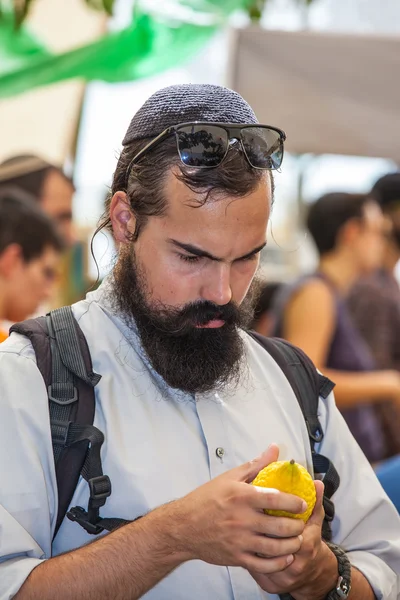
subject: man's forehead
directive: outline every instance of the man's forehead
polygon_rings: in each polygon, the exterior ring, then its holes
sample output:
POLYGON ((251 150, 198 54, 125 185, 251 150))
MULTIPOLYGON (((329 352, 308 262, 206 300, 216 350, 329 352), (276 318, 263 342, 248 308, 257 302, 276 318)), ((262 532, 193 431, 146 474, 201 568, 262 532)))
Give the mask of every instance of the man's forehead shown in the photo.
POLYGON ((191 215, 195 218, 199 212, 206 217, 206 213, 211 217, 213 213, 220 211, 223 205, 226 213, 231 209, 240 210, 250 216, 255 213, 259 216, 266 214, 269 216, 272 200, 272 191, 270 178, 266 172, 264 176, 257 181, 254 190, 243 196, 236 196, 220 190, 196 190, 189 187, 183 182, 179 176, 179 171, 176 167, 168 172, 165 181, 164 190, 165 198, 167 202, 167 213, 171 216, 175 214, 180 213, 187 215, 191 215))

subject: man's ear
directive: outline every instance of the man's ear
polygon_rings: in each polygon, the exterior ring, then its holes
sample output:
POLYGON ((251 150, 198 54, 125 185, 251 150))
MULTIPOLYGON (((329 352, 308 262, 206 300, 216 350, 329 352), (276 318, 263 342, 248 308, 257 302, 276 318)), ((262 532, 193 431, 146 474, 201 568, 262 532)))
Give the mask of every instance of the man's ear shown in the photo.
POLYGON ((338 240, 343 243, 353 243, 354 239, 355 241, 360 234, 361 223, 359 219, 349 219, 341 228, 338 235, 338 240))
POLYGON ((110 218, 113 230, 115 240, 120 243, 128 243, 135 231, 136 225, 136 218, 132 213, 126 193, 122 191, 117 191, 112 198, 110 206, 110 218))
POLYGON ((15 270, 23 264, 24 260, 23 261, 22 249, 20 245, 13 243, 6 247, 0 255, 0 275, 7 279, 13 274, 15 270))

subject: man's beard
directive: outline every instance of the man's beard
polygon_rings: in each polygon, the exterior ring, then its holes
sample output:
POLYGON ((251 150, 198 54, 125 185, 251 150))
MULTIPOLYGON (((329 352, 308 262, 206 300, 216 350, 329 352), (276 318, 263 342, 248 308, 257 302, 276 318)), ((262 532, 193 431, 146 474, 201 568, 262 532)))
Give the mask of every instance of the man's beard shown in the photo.
POLYGON ((147 287, 145 276, 137 264, 131 246, 132 256, 126 251, 121 253, 114 271, 111 300, 114 307, 121 312, 124 320, 131 327, 136 327, 144 350, 152 366, 169 386, 192 394, 216 391, 227 386, 237 386, 241 380, 244 368, 243 361, 245 346, 239 330, 247 327, 253 318, 254 296, 259 283, 254 281, 243 303, 239 306, 232 302, 222 306, 202 300, 177 308, 159 303, 152 303, 148 300, 150 293, 147 287), (195 325, 204 325, 215 319, 224 320, 224 326, 217 328, 200 328, 195 325))

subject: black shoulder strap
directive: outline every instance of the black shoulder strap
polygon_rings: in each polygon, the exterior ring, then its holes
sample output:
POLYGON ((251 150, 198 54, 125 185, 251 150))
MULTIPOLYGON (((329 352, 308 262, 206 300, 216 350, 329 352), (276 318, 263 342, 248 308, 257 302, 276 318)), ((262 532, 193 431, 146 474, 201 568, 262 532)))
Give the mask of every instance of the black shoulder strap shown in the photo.
POLYGON ((59 499, 55 536, 65 516, 78 523, 90 533, 97 534, 106 529, 110 531, 125 523, 122 519, 102 519, 99 515, 99 510, 105 503, 107 498, 111 493, 111 483, 108 477, 103 474, 100 455, 101 446, 104 440, 104 434, 93 425, 95 409, 94 387, 100 380, 101 376, 93 372, 90 352, 84 335, 74 317, 70 306, 52 311, 46 316, 16 324, 11 330, 27 336, 31 341, 36 354, 37 363, 45 382, 48 393, 51 430, 59 499), (81 475, 88 481, 90 492, 89 504, 87 511, 80 507, 68 508, 81 475))
POLYGON ((318 417, 319 397, 326 398, 333 389, 335 384, 325 377, 319 374, 309 357, 299 348, 282 339, 274 338, 267 338, 251 330, 248 334, 265 348, 280 367, 288 380, 295 394, 304 416, 309 436, 315 474, 323 475, 323 480, 325 487, 323 500, 325 512, 325 517, 322 531, 324 539, 328 541, 332 539, 331 522, 334 517, 334 505, 331 498, 339 486, 340 478, 332 462, 326 457, 315 451, 315 445, 322 441, 324 433, 318 417))

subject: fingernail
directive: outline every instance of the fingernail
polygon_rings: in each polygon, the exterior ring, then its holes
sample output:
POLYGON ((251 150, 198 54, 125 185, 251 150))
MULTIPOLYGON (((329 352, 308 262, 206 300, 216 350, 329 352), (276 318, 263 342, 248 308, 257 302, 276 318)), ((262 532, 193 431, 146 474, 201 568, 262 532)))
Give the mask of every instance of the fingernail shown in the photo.
POLYGON ((302 513, 306 511, 308 507, 307 503, 304 501, 303 500, 302 507, 302 511, 301 511, 302 513))
POLYGON ((291 564, 293 561, 294 560, 294 556, 293 555, 289 555, 286 560, 287 564, 291 564))
POLYGON ((303 540, 303 536, 301 535, 299 535, 298 538, 301 544, 302 544, 303 540))

